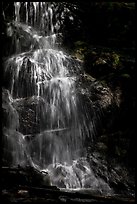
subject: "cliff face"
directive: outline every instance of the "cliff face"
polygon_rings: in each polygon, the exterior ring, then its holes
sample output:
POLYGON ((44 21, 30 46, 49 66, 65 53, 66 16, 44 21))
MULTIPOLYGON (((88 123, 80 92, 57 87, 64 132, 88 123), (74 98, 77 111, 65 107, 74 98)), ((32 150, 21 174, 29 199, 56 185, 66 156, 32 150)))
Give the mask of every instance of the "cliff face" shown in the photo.
POLYGON ((103 2, 101 3, 91 2, 87 3, 82 2, 79 6, 78 18, 81 25, 75 29, 75 25, 68 26, 68 32, 65 33, 64 43, 69 49, 70 53, 84 62, 84 70, 87 75, 85 78, 85 84, 88 84, 89 90, 88 94, 90 95, 92 101, 100 102, 106 100, 101 104, 107 104, 105 108, 102 106, 104 117, 102 121, 102 135, 106 135, 108 154, 116 158, 120 161, 124 161, 127 165, 135 166, 134 161, 135 147, 134 143, 135 137, 135 116, 136 98, 135 94, 136 90, 135 73, 135 3, 123 3, 111 2, 107 3, 103 2), (95 81, 101 84, 102 88, 94 85, 94 91, 92 85, 90 76, 94 77, 95 81))

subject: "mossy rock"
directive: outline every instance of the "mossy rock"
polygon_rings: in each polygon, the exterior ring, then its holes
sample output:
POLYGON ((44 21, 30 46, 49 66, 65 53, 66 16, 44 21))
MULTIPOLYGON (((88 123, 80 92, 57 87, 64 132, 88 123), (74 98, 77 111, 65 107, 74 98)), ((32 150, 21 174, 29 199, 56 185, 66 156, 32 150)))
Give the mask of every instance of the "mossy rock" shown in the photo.
POLYGON ((121 77, 125 79, 131 79, 131 77, 128 73, 124 73, 120 75, 122 76, 121 77))
POLYGON ((88 50, 88 46, 86 42, 81 41, 77 41, 75 42, 74 43, 74 49, 73 47, 72 55, 73 55, 77 58, 81 60, 84 60, 85 56, 85 54, 88 50))

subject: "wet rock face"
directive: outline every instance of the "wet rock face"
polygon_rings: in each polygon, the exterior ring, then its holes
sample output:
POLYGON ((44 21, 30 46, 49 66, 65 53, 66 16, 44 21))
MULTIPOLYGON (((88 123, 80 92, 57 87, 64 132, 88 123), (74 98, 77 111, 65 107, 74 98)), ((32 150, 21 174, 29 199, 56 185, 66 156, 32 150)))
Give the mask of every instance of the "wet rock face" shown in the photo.
POLYGON ((38 43, 37 39, 32 36, 31 33, 32 31, 26 30, 28 29, 24 26, 26 25, 20 25, 19 23, 13 22, 5 22, 4 27, 4 31, 2 36, 3 40, 3 44, 2 42, 3 48, 3 54, 6 58, 7 57, 16 53, 16 54, 19 53, 24 52, 35 49, 38 47, 38 43), (10 50, 9 48, 10 46, 10 50))
POLYGON ((40 116, 37 116, 36 113, 37 107, 40 100, 36 97, 24 98, 14 100, 8 90, 4 89, 3 90, 3 98, 2 102, 3 118, 3 126, 10 129, 14 130, 18 130, 23 134, 33 134, 38 133, 40 129, 38 120, 40 119, 40 116), (26 133, 26 129, 30 131, 26 133))
POLYGON ((34 96, 34 97, 23 98, 15 100, 14 103, 14 107, 15 105, 17 112, 18 110, 20 126, 19 131, 23 134, 25 135, 30 134, 34 134, 39 133, 40 129, 40 123, 39 125, 40 116, 36 114, 36 113, 40 99, 34 96))
MULTIPOLYGON (((134 180, 134 171, 132 172, 133 174, 131 175, 127 168, 123 165, 120 165, 119 162, 114 162, 114 163, 107 159, 106 155, 103 154, 103 151, 100 152, 98 147, 94 152, 94 153, 89 155, 88 160, 89 162, 90 160, 90 165, 93 167, 93 171, 96 176, 98 177, 98 176, 103 180, 108 183, 111 188, 113 189, 114 193, 119 194, 129 195, 133 196, 134 194, 135 183, 134 180), (123 174, 121 176, 121 170, 123 174)), ((104 147, 103 145, 102 149, 102 151, 104 147)), ((106 150, 106 147, 105 148, 106 150)))
POLYGON ((17 112, 13 105, 13 99, 10 94, 8 90, 4 89, 3 88, 2 95, 2 102, 3 118, 3 126, 8 128, 10 129, 17 130, 19 126, 19 117, 17 112))
POLYGON ((77 185, 79 189, 80 188, 85 188, 83 189, 89 188, 93 191, 91 192, 99 192, 97 193, 102 194, 104 193, 108 195, 112 193, 113 193, 113 191, 107 184, 103 177, 103 175, 101 179, 101 175, 97 174, 91 170, 89 163, 87 162, 86 158, 80 158, 80 159, 73 161, 72 165, 68 165, 66 166, 62 164, 57 164, 53 167, 51 164, 48 168, 49 168, 51 177, 53 181, 53 184, 58 186, 61 188, 68 188, 66 189, 72 188, 76 188, 77 185))

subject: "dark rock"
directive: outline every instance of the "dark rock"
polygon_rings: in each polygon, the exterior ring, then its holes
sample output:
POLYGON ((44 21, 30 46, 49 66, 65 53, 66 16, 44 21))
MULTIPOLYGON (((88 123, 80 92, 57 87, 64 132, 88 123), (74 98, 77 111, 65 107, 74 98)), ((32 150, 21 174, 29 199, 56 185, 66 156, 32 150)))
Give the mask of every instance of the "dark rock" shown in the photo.
POLYGON ((40 98, 42 97, 33 96, 31 97, 18 99, 14 100, 14 107, 16 107, 17 112, 18 110, 20 125, 20 129, 19 127, 20 132, 24 134, 24 135, 33 134, 33 135, 40 132, 40 124, 39 122, 41 117, 39 108, 45 105, 46 105, 44 99, 40 98))
POLYGON ((20 185, 27 186, 33 186, 42 187, 51 186, 50 178, 47 172, 41 172, 38 170, 32 167, 28 166, 24 167, 19 166, 17 167, 3 167, 2 170, 2 176, 3 174, 2 181, 2 187, 6 189, 10 188, 11 187, 16 187, 20 185))

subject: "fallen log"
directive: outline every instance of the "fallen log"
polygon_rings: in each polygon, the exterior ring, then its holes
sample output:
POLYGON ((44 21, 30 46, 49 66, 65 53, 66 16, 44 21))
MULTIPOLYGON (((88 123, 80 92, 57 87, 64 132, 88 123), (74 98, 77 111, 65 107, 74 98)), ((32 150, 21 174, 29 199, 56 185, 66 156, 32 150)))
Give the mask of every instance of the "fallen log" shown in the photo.
POLYGON ((38 200, 39 199, 45 198, 45 202, 47 198, 48 199, 51 199, 55 201, 66 202, 87 202, 93 202, 117 203, 121 202, 122 203, 134 203, 136 199, 132 198, 126 198, 118 196, 111 196, 95 195, 91 193, 93 192, 88 193, 76 192, 69 192, 57 189, 53 186, 52 188, 52 186, 44 188, 33 187, 23 186, 19 186, 19 188, 18 189, 14 189, 14 194, 18 195, 18 198, 20 193, 20 197, 23 196, 22 197, 26 195, 27 193, 27 198, 29 198, 33 200, 34 198, 38 200), (22 194, 21 193, 22 191, 22 194))
POLYGON ((130 203, 134 202, 134 199, 132 198, 127 198, 111 196, 95 195, 94 195, 91 193, 74 192, 70 192, 53 189, 51 188, 52 189, 46 188, 47 189, 43 188, 33 188, 33 187, 29 190, 31 190, 31 193, 40 194, 38 193, 43 194, 48 193, 60 196, 65 196, 69 198, 73 198, 88 199, 93 199, 99 201, 117 202, 128 202, 126 203, 132 202, 130 203))

